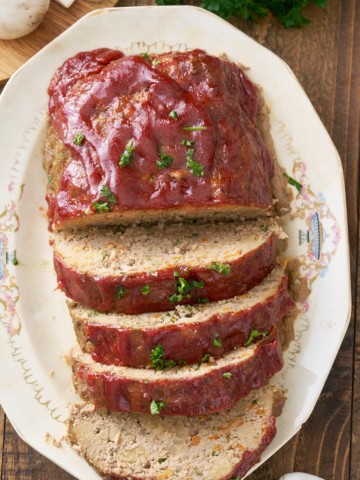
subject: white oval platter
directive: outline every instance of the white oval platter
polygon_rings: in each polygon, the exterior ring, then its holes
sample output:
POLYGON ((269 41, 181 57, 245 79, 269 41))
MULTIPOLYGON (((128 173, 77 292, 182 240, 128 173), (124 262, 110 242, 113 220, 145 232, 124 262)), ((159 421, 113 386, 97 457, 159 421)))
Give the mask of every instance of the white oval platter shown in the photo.
POLYGON ((281 59, 223 20, 197 7, 135 7, 95 11, 80 20, 32 58, 9 81, 0 98, 0 136, 1 158, 0 195, 0 401, 7 415, 20 436, 30 445, 80 480, 93 480, 101 478, 64 442, 57 448, 50 439, 60 440, 66 430, 67 404, 77 400, 71 385, 71 373, 65 356, 75 341, 63 294, 57 291, 48 239, 45 198, 46 176, 42 169, 42 146, 45 133, 48 84, 57 67, 77 52, 102 47, 117 48, 127 53, 156 52, 201 48, 214 55, 227 54, 229 58, 248 67, 248 76, 262 87, 265 98, 271 109, 271 130, 279 160, 289 174, 303 185, 301 193, 295 190, 291 213, 286 221, 286 230, 289 236, 289 254, 299 256, 303 273, 311 284, 312 292, 307 302, 300 303, 301 313, 295 324, 295 338, 285 356, 285 369, 276 379, 288 390, 288 400, 278 423, 278 432, 275 439, 262 456, 262 463, 296 433, 312 412, 335 358, 348 325, 351 305, 348 243, 343 174, 340 160, 333 144, 310 102, 291 70, 281 59), (15 251, 20 264, 13 265, 15 251))

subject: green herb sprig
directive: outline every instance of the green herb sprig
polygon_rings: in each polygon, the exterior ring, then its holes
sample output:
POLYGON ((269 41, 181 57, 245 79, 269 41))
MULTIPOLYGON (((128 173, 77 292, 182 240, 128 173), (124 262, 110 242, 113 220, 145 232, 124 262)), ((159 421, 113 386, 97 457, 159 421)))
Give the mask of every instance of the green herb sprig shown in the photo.
POLYGON ((220 274, 225 275, 229 275, 231 268, 230 264, 225 264, 221 262, 213 262, 213 263, 209 265, 209 269, 212 270, 213 270, 220 274))
POLYGON ((165 403, 161 401, 157 401, 153 400, 152 401, 150 405, 150 412, 152 415, 159 414, 160 414, 161 409, 165 406, 165 403))
POLYGON ((171 303, 176 303, 174 302, 180 303, 183 299, 187 299, 191 297, 190 291, 197 288, 203 288, 205 284, 203 281, 198 281, 191 279, 187 280, 180 276, 179 272, 174 271, 174 275, 177 279, 175 286, 176 293, 170 296, 169 299, 171 303))
MULTIPOLYGON (((276 1, 272 0, 202 0, 200 6, 218 15, 223 18, 227 18, 237 15, 248 21, 252 21, 256 22, 259 18, 264 17, 270 12, 282 23, 285 28, 296 27, 302 27, 310 22, 303 14, 303 9, 310 4, 314 4, 321 9, 327 7, 327 0, 280 0, 276 1)), ((178 0, 157 0, 157 5, 178 5, 185 2, 178 0)))
POLYGON ((247 347, 257 338, 261 336, 263 337, 267 336, 269 332, 264 330, 265 331, 259 331, 255 329, 251 329, 249 337, 244 346, 247 347))
POLYGON ((150 359, 150 367, 155 369, 156 370, 163 370, 166 368, 171 368, 176 366, 177 365, 176 361, 172 360, 167 360, 163 358, 164 356, 164 350, 163 346, 159 344, 155 348, 151 350, 150 359))
POLYGON ((133 142, 133 140, 130 140, 121 156, 119 164, 122 167, 130 166, 132 158, 134 149, 133 142))

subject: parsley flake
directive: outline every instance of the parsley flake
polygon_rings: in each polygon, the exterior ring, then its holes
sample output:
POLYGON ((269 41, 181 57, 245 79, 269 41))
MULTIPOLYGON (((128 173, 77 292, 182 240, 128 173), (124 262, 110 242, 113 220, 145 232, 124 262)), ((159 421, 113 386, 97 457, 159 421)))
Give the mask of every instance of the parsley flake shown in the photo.
POLYGON ((159 344, 155 348, 151 350, 150 358, 150 362, 151 362, 150 366, 156 370, 162 370, 166 368, 171 368, 176 366, 176 361, 172 360, 167 360, 163 358, 164 356, 164 350, 163 346, 159 344))
POLYGON ((161 169, 163 169, 169 167, 173 161, 174 160, 173 157, 167 154, 163 153, 159 153, 160 160, 159 160, 156 162, 158 167, 161 169))
POLYGON ((19 262, 15 255, 14 255, 11 260, 11 263, 15 266, 19 265, 19 262))
POLYGON ((105 202, 97 201, 99 202, 94 202, 93 205, 94 209, 99 213, 105 213, 110 211, 109 202, 105 202))
POLYGON ((201 362, 206 363, 208 363, 210 358, 210 354, 206 353, 208 354, 205 354, 201 360, 201 362))
POLYGON ((190 147, 190 146, 194 145, 195 141, 191 141, 186 139, 182 139, 181 143, 182 145, 190 147))
POLYGON ((155 67, 159 65, 160 63, 161 62, 157 59, 153 59, 152 63, 152 67, 155 67))
POLYGON ((259 331, 255 329, 251 329, 250 334, 248 339, 244 345, 246 347, 248 347, 254 340, 255 339, 261 336, 264 337, 270 332, 266 331, 259 331))
POLYGON ((107 197, 109 203, 116 203, 116 200, 114 195, 106 185, 103 185, 100 189, 100 195, 103 197, 107 197))
POLYGON ((174 110, 172 110, 169 114, 170 117, 175 120, 178 120, 178 115, 176 111, 174 110))
POLYGON ((225 372, 224 374, 223 372, 223 377, 227 379, 229 379, 233 376, 231 372, 225 372))
POLYGON ((158 463, 160 463, 160 464, 166 461, 168 459, 166 457, 162 457, 157 459, 158 463))
POLYGON ((83 142, 85 137, 84 134, 80 133, 78 133, 73 141, 73 143, 76 145, 80 145, 78 146, 82 145, 83 142))
POLYGON ((228 275, 229 274, 231 269, 230 264, 225 264, 221 262, 213 262, 209 267, 210 269, 215 271, 220 274, 224 275, 228 275))
POLYGON ((127 145, 124 152, 122 153, 119 164, 122 167, 129 166, 131 163, 133 152, 134 151, 133 140, 131 140, 127 145))
POLYGON ((222 342, 220 338, 219 337, 215 337, 213 340, 214 347, 215 346, 220 348, 222 346, 222 342))
POLYGON ((204 174, 204 169, 205 167, 201 164, 200 163, 193 160, 192 156, 194 152, 194 149, 188 149, 186 152, 186 165, 192 174, 198 177, 203 176, 204 174))
POLYGON ((200 126, 191 126, 183 127, 183 130, 186 131, 203 131, 208 129, 206 128, 208 127, 204 126, 198 125, 200 126))
POLYGON ((115 295, 116 300, 117 299, 121 299, 127 292, 128 294, 128 290, 125 287, 121 286, 120 286, 115 295))
POLYGON ((141 291, 142 295, 147 295, 151 292, 151 288, 149 284, 147 284, 142 287, 141 286, 141 291))
POLYGON ((152 401, 150 405, 150 412, 152 415, 159 414, 160 414, 161 409, 165 406, 165 403, 161 401, 157 401, 153 400, 152 401))
POLYGON ((302 189, 302 185, 293 178, 286 173, 284 173, 284 176, 288 179, 288 183, 293 186, 297 189, 297 191, 301 193, 302 189))
POLYGON ((145 52, 140 54, 145 60, 150 60, 150 57, 148 52, 145 52))
POLYGON ((185 298, 190 298, 191 296, 189 292, 194 289, 199 288, 203 288, 206 284, 202 281, 197 281, 193 279, 189 279, 189 281, 179 275, 179 272, 175 270, 172 274, 178 279, 175 285, 176 293, 172 294, 169 298, 171 303, 175 303, 175 302, 179 303, 185 298))

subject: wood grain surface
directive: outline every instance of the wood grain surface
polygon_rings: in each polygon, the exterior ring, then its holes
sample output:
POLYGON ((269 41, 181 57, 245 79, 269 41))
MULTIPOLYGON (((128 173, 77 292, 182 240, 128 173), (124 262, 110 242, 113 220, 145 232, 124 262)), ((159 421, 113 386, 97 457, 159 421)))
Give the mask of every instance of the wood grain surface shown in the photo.
MULTIPOLYGON (((353 310, 349 329, 313 414, 297 435, 251 476, 248 480, 276 480, 285 473, 299 471, 315 474, 327 480, 360 480, 360 333, 358 328, 360 307, 360 272, 358 268, 359 232, 359 155, 360 101, 360 0, 329 0, 326 11, 308 6, 306 13, 312 23, 301 29, 285 29, 273 18, 266 19, 257 24, 247 23, 237 18, 231 19, 231 23, 276 53, 290 65, 310 98, 334 142, 342 158, 346 187, 350 244, 353 310)), ((18 437, 0 410, 0 439, 3 449, 0 459, 1 480, 69 480, 74 479, 29 447, 18 437)), ((89 10, 112 2, 89 2, 77 0, 69 12, 54 3, 52 9, 61 12, 62 22, 48 26, 45 19, 42 29, 47 31, 55 28, 53 37, 77 18, 78 8, 86 3, 89 10)), ((23 59, 20 46, 23 42, 11 44, 9 48, 18 61, 23 59)), ((153 1, 120 1, 117 3, 125 6, 154 4, 153 1)), ((39 50, 44 44, 44 37, 40 33, 33 47, 39 50)), ((48 21, 54 22, 50 11, 48 21)), ((0 50, 2 64, 4 50, 0 50)), ((337 291, 342 295, 341 284, 337 291)), ((185 3, 200 4, 195 1, 185 3)))

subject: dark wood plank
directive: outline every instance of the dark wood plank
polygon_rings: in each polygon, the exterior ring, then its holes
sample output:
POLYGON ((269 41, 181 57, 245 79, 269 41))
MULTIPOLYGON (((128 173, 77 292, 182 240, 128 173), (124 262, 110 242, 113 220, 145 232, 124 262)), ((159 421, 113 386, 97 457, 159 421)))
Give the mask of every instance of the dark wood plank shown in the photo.
MULTIPOLYGON (((4 436, 5 424, 5 417, 3 409, 2 409, 0 405, 0 443, 1 451, 3 451, 4 444, 4 440, 5 434, 4 436)), ((2 479, 2 471, 3 459, 3 455, 1 455, 0 458, 0 476, 2 479)))
POLYGON ((76 479, 38 453, 19 438, 8 420, 6 420, 5 429, 5 442, 3 450, 3 457, 2 480, 47 480, 51 479, 62 480, 76 480, 76 479))
MULTIPOLYGON (((326 11, 320 12, 313 8, 307 11, 313 23, 299 31, 289 31, 279 32, 273 21, 271 25, 253 26, 251 34, 283 58, 291 67, 301 82, 334 141, 342 158, 347 189, 348 213, 350 229, 351 267, 353 280, 357 263, 358 159, 357 152, 359 129, 358 122, 360 95, 354 86, 359 84, 359 77, 354 72, 354 62, 359 60, 359 55, 354 54, 353 45, 359 44, 359 34, 355 26, 356 10, 359 6, 358 2, 348 2, 332 1, 326 11)), ((352 367, 354 332, 354 324, 352 320, 342 347, 314 412, 297 436, 251 476, 250 480, 275 479, 286 472, 301 471, 319 475, 327 480, 341 480, 358 478, 349 464, 351 435, 352 367)), ((358 452, 352 458, 359 458, 358 452)), ((356 291, 353 287, 353 300, 356 291)))

